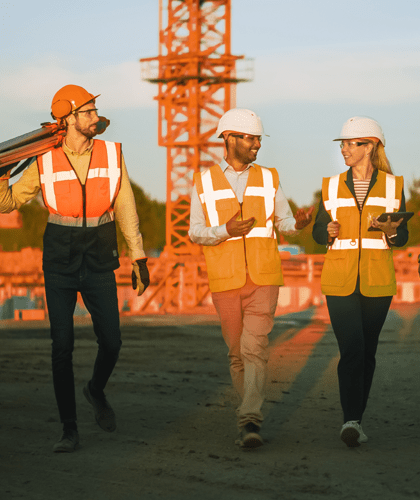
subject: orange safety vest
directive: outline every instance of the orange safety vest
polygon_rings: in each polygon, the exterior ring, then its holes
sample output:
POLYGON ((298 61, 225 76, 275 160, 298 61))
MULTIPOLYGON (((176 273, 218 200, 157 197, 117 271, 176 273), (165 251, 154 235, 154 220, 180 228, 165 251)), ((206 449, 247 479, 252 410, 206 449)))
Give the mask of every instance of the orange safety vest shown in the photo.
POLYGON ((194 174, 194 180, 199 198, 205 215, 207 227, 216 227, 227 223, 240 209, 244 220, 255 217, 256 223, 252 230, 244 237, 231 237, 216 246, 203 246, 211 292, 216 292, 240 288, 245 285, 247 268, 251 279, 256 285, 283 285, 281 262, 274 227, 274 219, 275 197, 279 184, 278 172, 274 169, 269 169, 255 164, 250 169, 242 205, 242 207, 219 165, 215 165, 200 173, 194 174))
POLYGON ((347 172, 328 178, 323 178, 322 195, 325 209, 329 214, 332 220, 340 223, 339 235, 329 247, 326 255, 321 277, 321 290, 326 295, 347 296, 354 292, 358 276, 360 276, 360 292, 366 296, 390 296, 396 294, 396 284, 392 250, 389 246, 384 233, 380 231, 368 231, 373 216, 378 217, 381 213, 398 211, 401 205, 403 186, 403 176, 396 177, 379 170, 377 178, 365 201, 361 213, 354 196, 346 184, 347 172))
POLYGON ((82 185, 65 153, 61 147, 50 151, 37 158, 41 185, 44 202, 50 213, 49 221, 57 224, 73 226, 88 222, 87 226, 96 226, 113 220, 113 204, 120 188, 121 176, 121 144, 99 140, 94 140, 89 168, 85 185, 82 185))

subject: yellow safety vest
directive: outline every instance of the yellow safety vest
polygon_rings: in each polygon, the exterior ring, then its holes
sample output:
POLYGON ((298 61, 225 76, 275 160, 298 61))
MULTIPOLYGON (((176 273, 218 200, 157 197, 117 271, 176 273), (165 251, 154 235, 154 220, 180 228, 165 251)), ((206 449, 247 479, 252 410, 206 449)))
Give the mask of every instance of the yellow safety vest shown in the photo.
POLYGON ((387 242, 385 235, 382 231, 368 231, 373 216, 377 217, 384 212, 395 212, 400 209, 403 189, 403 176, 396 177, 379 170, 376 181, 369 193, 360 212, 357 202, 345 182, 347 178, 347 172, 328 178, 323 178, 322 193, 324 206, 333 221, 338 221, 341 225, 339 235, 329 247, 326 255, 321 277, 321 290, 326 295, 347 296, 354 292, 359 274, 360 277, 360 292, 366 296, 390 296, 396 294, 396 285, 392 251, 387 242))
POLYGON ((205 215, 207 227, 216 227, 226 223, 241 209, 243 221, 255 216, 256 223, 252 230, 244 237, 231 237, 216 246, 203 246, 211 292, 216 292, 240 288, 245 285, 247 268, 252 281, 258 285, 283 285, 281 262, 274 227, 274 219, 275 197, 279 184, 278 174, 276 170, 263 167, 254 164, 250 169, 243 199, 242 207, 219 165, 215 165, 204 171, 193 176, 199 198, 205 215))

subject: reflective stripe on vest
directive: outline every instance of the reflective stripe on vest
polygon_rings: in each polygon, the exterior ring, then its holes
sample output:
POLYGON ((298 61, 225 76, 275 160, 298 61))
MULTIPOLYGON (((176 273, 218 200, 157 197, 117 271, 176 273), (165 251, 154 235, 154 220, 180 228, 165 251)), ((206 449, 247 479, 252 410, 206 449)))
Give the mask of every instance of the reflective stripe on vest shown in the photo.
POLYGON ((46 203, 57 212, 57 202, 54 189, 54 183, 60 181, 64 181, 77 180, 77 175, 73 170, 63 171, 54 173, 53 170, 52 156, 52 152, 50 151, 43 155, 43 169, 44 173, 40 175, 40 181, 45 187, 45 191, 46 203))
POLYGON ((374 205, 384 207, 384 212, 392 212, 399 209, 400 205, 400 200, 395 198, 396 181, 394 176, 386 173, 386 183, 385 198, 381 197, 372 197, 368 198, 366 202, 366 206, 374 205))
POLYGON ((98 217, 85 218, 81 217, 68 217, 57 214, 50 213, 48 219, 48 223, 65 226, 78 227, 97 227, 104 224, 114 221, 114 211, 110 212, 105 212, 102 216, 98 217))
MULTIPOLYGON (((336 238, 332 245, 329 248, 332 250, 351 250, 358 249, 359 241, 358 239, 340 239, 336 238)), ((362 238, 362 248, 367 249, 372 249, 387 250, 390 248, 384 236, 382 239, 362 238)))
POLYGON ((246 188, 244 196, 256 196, 263 197, 264 199, 265 210, 267 219, 265 227, 254 227, 246 236, 246 238, 259 237, 275 237, 272 219, 271 217, 274 211, 274 203, 276 191, 274 185, 272 173, 267 169, 262 169, 263 183, 263 187, 250 186, 246 188))
POLYGON ((117 185, 120 178, 120 174, 119 169, 118 162, 116 145, 112 142, 104 141, 106 146, 108 162, 108 168, 101 168, 89 169, 87 178, 90 179, 98 177, 105 177, 109 178, 110 204, 113 200, 114 196, 117 185))
MULTIPOLYGON (((244 197, 254 196, 257 197, 263 197, 266 216, 266 223, 265 227, 254 227, 246 236, 246 238, 276 238, 273 228, 272 215, 274 211, 274 202, 276 190, 274 186, 273 176, 269 170, 265 168, 261 168, 263 181, 263 186, 247 186, 244 193, 244 197)), ((216 227, 220 225, 219 216, 216 206, 216 201, 226 199, 236 199, 233 189, 226 189, 214 190, 210 168, 201 174, 203 192, 199 195, 201 203, 206 205, 207 212, 211 227, 216 227)), ((242 239, 242 237, 231 237, 227 240, 237 240, 242 239)))
POLYGON ((336 221, 337 213, 337 208, 348 207, 355 207, 356 203, 354 198, 338 198, 338 191, 340 174, 330 178, 328 189, 328 200, 324 202, 325 208, 328 212, 329 209, 331 212, 331 217, 333 221, 336 221))

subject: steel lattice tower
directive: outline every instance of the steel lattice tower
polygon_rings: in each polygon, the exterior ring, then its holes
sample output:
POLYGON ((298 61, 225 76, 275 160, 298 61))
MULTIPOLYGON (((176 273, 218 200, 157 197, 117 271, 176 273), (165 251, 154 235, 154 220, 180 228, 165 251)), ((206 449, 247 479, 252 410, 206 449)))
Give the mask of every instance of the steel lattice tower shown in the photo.
POLYGON ((194 173, 219 162, 223 154, 223 147, 220 140, 214 137, 218 121, 225 112, 235 106, 235 83, 252 79, 252 64, 242 67, 243 77, 237 75, 237 60, 247 63, 242 56, 231 55, 231 0, 159 0, 159 57, 141 59, 143 79, 158 85, 158 93, 155 98, 158 102, 158 144, 167 148, 166 257, 196 254, 199 248, 192 244, 188 237, 190 202, 194 173))

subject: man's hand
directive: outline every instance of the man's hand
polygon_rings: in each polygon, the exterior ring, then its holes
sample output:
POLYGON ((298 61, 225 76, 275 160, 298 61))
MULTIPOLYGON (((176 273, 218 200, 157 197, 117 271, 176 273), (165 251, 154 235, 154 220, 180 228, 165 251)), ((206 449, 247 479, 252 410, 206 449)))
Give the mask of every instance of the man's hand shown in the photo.
POLYGON ((141 296, 150 284, 150 280, 149 273, 147 266, 147 258, 139 259, 133 262, 132 279, 132 288, 137 291, 137 295, 141 296))
POLYGON ((296 230, 300 230, 307 226, 312 220, 312 214, 314 210, 314 206, 310 207, 306 213, 304 209, 298 209, 295 215, 296 225, 295 223, 295 228, 296 230))
POLYGON ((229 235, 234 237, 243 236, 250 232, 255 222, 255 217, 251 217, 250 219, 244 221, 240 220, 236 220, 240 217, 240 210, 226 223, 226 228, 229 235))

